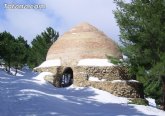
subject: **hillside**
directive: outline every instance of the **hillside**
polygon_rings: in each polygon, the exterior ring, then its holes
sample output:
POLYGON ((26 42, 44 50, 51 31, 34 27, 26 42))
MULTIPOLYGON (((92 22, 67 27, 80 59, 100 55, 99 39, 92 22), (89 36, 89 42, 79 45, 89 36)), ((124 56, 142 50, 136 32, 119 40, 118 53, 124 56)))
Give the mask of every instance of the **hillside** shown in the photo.
POLYGON ((16 75, 18 76, 12 76, 3 71, 0 67, 0 105, 1 103, 0 110, 0 116, 52 116, 50 115, 65 116, 119 116, 145 115, 146 116, 165 116, 165 112, 157 109, 153 106, 149 106, 135 105, 127 104, 128 100, 127 98, 117 97, 107 92, 90 87, 78 87, 72 86, 65 88, 56 88, 51 85, 43 80, 42 78, 45 73, 38 74, 33 72, 29 69, 25 68, 16 75))

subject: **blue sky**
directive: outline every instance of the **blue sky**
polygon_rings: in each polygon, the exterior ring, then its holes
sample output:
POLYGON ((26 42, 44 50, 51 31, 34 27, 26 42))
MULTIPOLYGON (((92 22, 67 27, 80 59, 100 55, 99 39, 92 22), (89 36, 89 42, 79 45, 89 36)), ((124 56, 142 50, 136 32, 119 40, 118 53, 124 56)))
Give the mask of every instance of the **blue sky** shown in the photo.
POLYGON ((45 27, 52 27, 62 35, 63 33, 67 31, 74 26, 78 24, 83 22, 87 22, 97 27, 98 28, 115 41, 119 43, 119 29, 116 23, 114 16, 113 11, 116 7, 112 0, 2 0, 0 4, 0 32, 4 31, 5 30, 17 37, 17 36, 22 35, 29 43, 34 39, 37 34, 39 34, 47 28, 45 27), (5 9, 5 3, 8 4, 42 4, 46 5, 46 9, 5 9))

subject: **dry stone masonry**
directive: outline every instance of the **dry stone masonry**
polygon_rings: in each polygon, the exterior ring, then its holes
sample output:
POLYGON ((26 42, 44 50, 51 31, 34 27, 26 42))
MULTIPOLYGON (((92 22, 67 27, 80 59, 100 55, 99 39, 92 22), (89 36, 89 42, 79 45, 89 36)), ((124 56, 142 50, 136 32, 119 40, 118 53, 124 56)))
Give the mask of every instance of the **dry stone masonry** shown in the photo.
POLYGON ((107 60, 107 54, 114 57, 120 59, 122 58, 122 54, 116 44, 102 32, 95 27, 87 23, 83 23, 74 27, 63 35, 52 45, 48 51, 46 61, 39 66, 34 69, 39 72, 50 72, 55 75, 49 75, 45 76, 45 80, 51 83, 57 87, 66 87, 72 84, 83 87, 91 86, 99 89, 107 91, 117 96, 121 96, 131 98, 144 98, 143 85, 137 81, 131 79, 131 78, 128 74, 127 68, 114 65, 107 60), (85 64, 84 61, 88 61, 85 64))

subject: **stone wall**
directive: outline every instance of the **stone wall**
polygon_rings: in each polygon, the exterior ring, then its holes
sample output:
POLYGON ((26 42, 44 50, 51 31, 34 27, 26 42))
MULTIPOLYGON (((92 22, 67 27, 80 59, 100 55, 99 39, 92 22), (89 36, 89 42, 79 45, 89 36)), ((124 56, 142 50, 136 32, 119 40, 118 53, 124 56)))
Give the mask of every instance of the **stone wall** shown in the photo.
POLYGON ((128 76, 126 68, 118 67, 119 66, 114 67, 114 66, 112 67, 75 67, 74 72, 74 83, 75 85, 83 87, 92 86, 99 89, 107 91, 117 96, 119 96, 131 98, 143 98, 144 96, 143 90, 143 86, 141 83, 137 82, 133 82, 129 81, 131 79, 130 76, 128 76), (87 80, 90 78, 88 77, 97 77, 101 80, 101 79, 105 79, 106 81, 100 81, 96 82, 87 80), (114 80, 124 80, 126 81, 117 82, 113 83, 112 81, 114 80))
POLYGON ((51 83, 56 87, 61 87, 60 84, 60 79, 62 76, 62 72, 63 74, 64 67, 60 66, 56 67, 54 66, 52 67, 38 67, 34 69, 34 71, 41 72, 50 72, 54 74, 53 76, 50 77, 48 76, 44 77, 45 80, 51 83), (54 78, 52 81, 52 77, 54 78))
MULTIPOLYGON (((131 79, 127 74, 127 72, 126 68, 118 67, 120 66, 106 67, 86 67, 74 66, 76 67, 71 67, 73 71, 73 84, 77 86, 83 87, 92 86, 99 89, 107 91, 117 96, 119 96, 131 98, 143 98, 144 96, 143 90, 143 86, 141 83, 137 82, 132 82, 128 80, 131 79), (97 77, 101 80, 101 79, 105 79, 106 81, 100 81, 96 82, 92 81, 89 81, 89 77, 97 77), (113 80, 124 80, 126 81, 117 82, 113 83, 113 80)), ((61 78, 64 71, 67 67, 65 67, 61 66, 61 67, 40 68, 41 69, 36 70, 41 72, 44 71, 51 72, 55 74, 53 83, 56 87, 60 87, 60 78, 61 78)))
POLYGON ((103 67, 93 67, 95 66, 91 67, 93 66, 87 67, 82 67, 78 66, 74 68, 75 76, 75 78, 87 78, 92 76, 93 77, 98 77, 101 81, 101 79, 105 79, 106 81, 119 80, 128 80, 131 78, 127 75, 127 71, 126 68, 119 67, 119 66, 103 67))
POLYGON ((118 82, 114 83, 110 82, 89 82, 91 86, 92 86, 99 89, 107 91, 114 95, 121 97, 134 98, 144 98, 143 87, 144 86, 140 83, 136 82, 129 82, 125 81, 127 82, 118 82))

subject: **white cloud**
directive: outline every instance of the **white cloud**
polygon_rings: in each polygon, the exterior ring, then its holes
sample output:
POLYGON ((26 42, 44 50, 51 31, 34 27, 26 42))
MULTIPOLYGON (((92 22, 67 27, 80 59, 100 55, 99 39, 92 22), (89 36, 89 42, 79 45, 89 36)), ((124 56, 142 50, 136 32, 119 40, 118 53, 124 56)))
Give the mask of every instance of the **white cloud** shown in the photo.
POLYGON ((116 25, 114 16, 112 12, 115 8, 115 3, 114 5, 113 0, 38 0, 37 2, 40 4, 46 4, 46 9, 40 10, 24 10, 26 9, 18 10, 5 10, 4 17, 0 19, 1 22, 0 27, 2 30, 6 30, 10 32, 14 35, 16 36, 21 35, 25 37, 29 42, 38 34, 39 34, 46 29, 45 28, 50 26, 54 28, 55 30, 60 32, 61 34, 69 29, 75 25, 76 25, 82 22, 88 22, 93 25, 95 26, 104 32, 109 36, 116 41, 118 41, 119 30, 117 26, 116 25))
POLYGON ((23 10, 13 9, 14 10, 8 9, 10 10, 6 10, 5 15, 5 19, 3 20, 3 24, 1 25, 3 30, 6 30, 10 32, 14 35, 17 36, 21 35, 30 42, 36 35, 41 33, 47 27, 51 25, 51 19, 47 17, 45 13, 35 10, 29 10, 21 9, 23 10))
POLYGON ((99 28, 99 29, 103 31, 108 35, 117 41, 118 41, 119 30, 115 21, 114 14, 113 16, 112 10, 116 9, 115 8, 115 5, 112 0, 48 0, 39 0, 40 3, 46 4, 47 8, 48 11, 52 11, 53 15, 57 15, 58 16, 63 20, 60 21, 62 21, 58 28, 59 30, 63 32, 68 30, 70 28, 79 23, 84 22, 88 22, 99 28))

